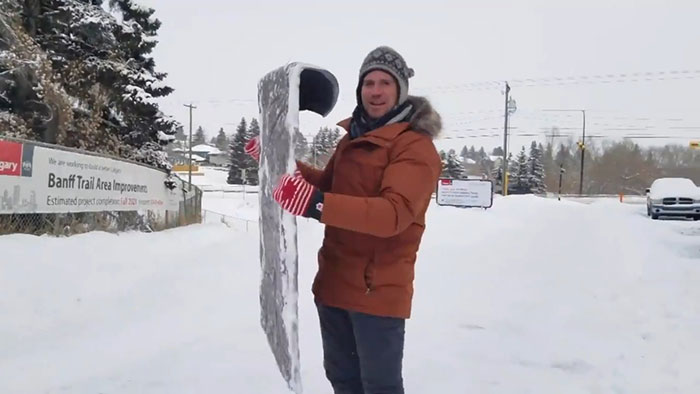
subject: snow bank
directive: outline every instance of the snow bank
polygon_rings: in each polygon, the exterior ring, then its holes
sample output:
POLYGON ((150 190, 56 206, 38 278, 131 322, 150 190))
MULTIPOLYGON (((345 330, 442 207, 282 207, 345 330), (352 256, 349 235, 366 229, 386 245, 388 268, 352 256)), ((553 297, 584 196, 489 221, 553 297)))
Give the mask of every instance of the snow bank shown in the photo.
MULTIPOLYGON (((413 317, 407 324, 404 376, 408 393, 544 393, 700 393, 700 286, 700 226, 698 222, 652 221, 645 217, 644 206, 608 201, 585 204, 522 196, 496 199, 490 210, 430 207, 426 232, 417 263, 413 317)), ((259 269, 257 232, 235 232, 222 225, 198 225, 151 234, 115 234, 93 233, 67 238, 0 236, 0 393, 68 392, 211 393, 288 393, 259 324, 259 269)), ((309 220, 299 220, 300 292, 299 296, 301 365, 306 393, 331 392, 323 371, 317 315, 310 292, 324 226, 309 220)), ((254 212, 256 199, 229 202, 254 212)))

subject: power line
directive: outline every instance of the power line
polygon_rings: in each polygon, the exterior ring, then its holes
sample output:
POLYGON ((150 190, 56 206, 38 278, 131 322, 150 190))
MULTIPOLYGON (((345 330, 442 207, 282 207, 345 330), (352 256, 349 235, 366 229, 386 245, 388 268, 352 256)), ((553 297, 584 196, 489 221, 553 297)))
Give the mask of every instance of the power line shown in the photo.
MULTIPOLYGON (((621 83, 695 79, 700 78, 700 69, 685 70, 657 71, 626 73, 568 76, 564 77, 526 78, 509 80, 509 84, 519 88, 576 84, 621 83)), ((502 81, 484 81, 478 82, 432 86, 417 86, 415 90, 441 92, 439 91, 494 90, 503 89, 502 81)), ((257 99, 249 98, 236 98, 220 99, 208 98, 210 99, 195 100, 190 103, 203 104, 223 104, 228 103, 257 104, 257 99)), ((342 98, 338 101, 353 101, 356 99, 346 99, 342 98)), ((463 113, 475 113, 479 111, 460 112, 463 113)), ((495 112, 492 110, 485 110, 482 112, 495 112)))
MULTIPOLYGON (((605 127, 609 130, 618 130, 622 131, 635 130, 645 130, 650 128, 649 123, 641 124, 615 123, 611 122, 607 123, 595 122, 587 122, 588 125, 605 127)), ((458 126, 469 125, 489 120, 502 119, 504 116, 496 116, 490 117, 455 121, 447 120, 445 122, 447 128, 458 126)), ((545 116, 522 114, 518 117, 514 118, 513 122, 518 123, 524 118, 536 121, 552 122, 552 123, 561 121, 561 119, 555 119, 545 116)), ((655 127, 668 127, 669 129, 680 130, 700 130, 700 126, 663 126, 655 125, 655 127)), ((580 126, 577 127, 559 126, 555 124, 551 126, 563 130, 581 130, 580 126)), ((652 122, 652 119, 647 119, 648 122, 652 122)))
POLYGON ((491 134, 475 135, 455 136, 445 136, 438 139, 442 140, 460 139, 473 138, 493 138, 498 137, 498 138, 502 137, 502 133, 500 134, 491 134))
MULTIPOLYGON (((538 129, 542 131, 537 135, 542 135, 546 134, 553 135, 562 135, 579 136, 581 133, 568 132, 565 130, 576 131, 580 131, 582 127, 558 127, 554 128, 550 127, 517 127, 509 127, 509 130, 517 130, 538 129), (558 133, 552 133, 552 129, 556 129, 558 133), (565 132, 558 132, 564 130, 565 132)), ((656 127, 647 127, 641 128, 637 127, 621 128, 610 128, 588 127, 586 129, 595 132, 635 131, 656 132, 662 132, 669 131, 656 127)), ((452 135, 454 134, 463 135, 468 132, 501 131, 500 135, 502 135, 502 128, 496 127, 482 127, 478 128, 466 128, 454 129, 445 131, 445 134, 452 135)), ((687 134, 683 134, 678 138, 692 138, 696 135, 700 135, 700 127, 696 130, 687 130, 687 134)), ((647 135, 645 134, 623 134, 607 133, 606 136, 635 135, 647 135)), ((585 138, 589 138, 588 134, 585 138)))
MULTIPOLYGON (((602 138, 621 139, 689 139, 689 136, 667 135, 620 135, 598 134, 586 135, 586 139, 598 139, 602 138)), ((537 137, 560 138, 573 138, 580 136, 577 134, 568 133, 560 134, 537 133, 509 133, 510 136, 523 137, 537 137)), ((454 140, 480 138, 502 138, 502 134, 495 133, 493 134, 477 134, 471 135, 445 136, 438 139, 440 140, 454 140)))
POLYGON ((525 80, 517 87, 559 86, 566 85, 599 84, 624 83, 631 82, 648 82, 674 80, 683 80, 700 78, 700 70, 685 70, 681 72, 655 72, 624 74, 619 74, 610 79, 601 79, 609 76, 602 76, 602 75, 586 77, 587 76, 557 79, 543 79, 532 82, 525 80))
MULTIPOLYGON (((590 117, 600 118, 607 120, 645 121, 668 122, 686 122, 686 119, 677 117, 673 118, 636 117, 624 116, 613 116, 596 114, 596 112, 603 112, 598 110, 587 110, 587 113, 591 112, 590 117)), ((559 118, 563 117, 570 118, 577 118, 577 116, 569 113, 551 113, 545 114, 543 110, 533 109, 535 110, 523 109, 526 114, 520 114, 520 116, 534 117, 553 118, 559 118)), ((698 120, 693 120, 691 121, 695 122, 698 120)))
MULTIPOLYGON (((648 122, 641 124, 617 123, 611 123, 589 122, 588 125, 599 126, 597 130, 614 131, 645 131, 657 129, 663 129, 683 131, 700 131, 700 126, 675 126, 658 124, 658 122, 653 122, 649 121, 656 124, 651 124, 648 122)), ((559 121, 543 116, 523 114, 520 118, 532 119, 536 121, 541 120, 552 122, 559 121)), ((559 130, 580 130, 582 127, 573 127, 567 126, 563 127, 556 125, 549 126, 549 128, 555 128, 559 130)))
POLYGON ((455 121, 445 121, 446 124, 451 126, 462 125, 468 125, 473 123, 482 122, 488 120, 502 119, 503 118, 502 114, 501 116, 497 116, 482 118, 474 119, 462 120, 454 122, 455 121))
MULTIPOLYGON (((230 99, 207 99, 188 101, 186 102, 188 103, 200 105, 209 105, 214 106, 224 104, 231 104, 250 105, 254 104, 257 105, 257 100, 250 99, 236 98, 230 99)), ((184 105, 185 102, 179 102, 184 105)))
MULTIPOLYGON (((556 86, 576 84, 600 84, 636 82, 645 82, 675 80, 683 80, 700 78, 700 70, 673 70, 669 71, 655 71, 629 73, 586 75, 563 77, 537 78, 515 79, 509 80, 509 84, 519 88, 547 86, 556 86)), ((502 89, 502 81, 487 81, 485 82, 479 82, 438 86, 416 87, 422 91, 450 91, 491 90, 502 89)))

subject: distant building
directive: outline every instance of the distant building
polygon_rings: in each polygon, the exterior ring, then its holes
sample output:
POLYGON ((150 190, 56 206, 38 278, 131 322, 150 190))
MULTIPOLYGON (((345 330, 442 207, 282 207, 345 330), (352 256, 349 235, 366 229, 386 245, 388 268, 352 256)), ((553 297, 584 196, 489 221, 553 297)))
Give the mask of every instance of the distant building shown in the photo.
POLYGON ((211 154, 221 154, 222 152, 217 147, 206 144, 201 144, 192 147, 192 151, 193 153, 206 158, 211 154))
POLYGON ((208 159, 209 157, 209 163, 216 166, 228 166, 229 164, 229 155, 225 153, 221 153, 217 154, 209 154, 208 159))
MULTIPOLYGON (((229 158, 227 153, 223 152, 216 147, 206 144, 201 144, 192 147, 192 162, 202 165, 210 164, 217 166, 224 166, 228 165, 229 158)), ((176 163, 186 163, 189 159, 189 150, 186 148, 175 148, 170 151, 169 158, 176 163)))

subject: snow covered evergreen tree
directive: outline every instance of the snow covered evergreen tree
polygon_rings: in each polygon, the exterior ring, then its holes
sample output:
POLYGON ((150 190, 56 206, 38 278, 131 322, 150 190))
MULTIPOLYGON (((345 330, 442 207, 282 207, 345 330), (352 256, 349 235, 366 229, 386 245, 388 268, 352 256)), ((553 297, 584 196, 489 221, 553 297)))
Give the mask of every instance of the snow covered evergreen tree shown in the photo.
POLYGON ((324 168, 334 151, 337 144, 340 139, 340 130, 336 128, 321 127, 318 133, 313 137, 311 148, 308 154, 307 162, 319 168, 324 168))
POLYGON ((185 134, 184 127, 180 124, 176 129, 175 135, 174 136, 175 138, 173 142, 175 142, 181 144, 182 144, 183 149, 187 143, 189 138, 188 134, 185 134))
POLYGON ((193 147, 198 145, 205 144, 206 142, 206 137, 204 129, 200 125, 193 136, 192 145, 193 147))
MULTIPOLYGON (((251 157, 249 155, 245 155, 246 183, 246 184, 255 185, 259 184, 258 177, 258 173, 259 163, 251 157)), ((246 142, 255 137, 260 135, 260 129, 259 124, 256 118, 253 118, 250 123, 247 130, 246 135, 246 142)))
POLYGON ((156 45, 155 36, 160 22, 152 17, 153 9, 135 6, 131 1, 112 1, 115 11, 121 15, 121 21, 103 9, 101 0, 4 0, 0 20, 0 126, 16 136, 140 160, 169 169, 162 147, 172 139, 178 123, 161 113, 154 99, 169 94, 173 89, 161 84, 166 74, 156 73, 154 61, 148 55, 156 45))
POLYGON ((329 127, 326 137, 325 143, 328 151, 332 154, 335 150, 338 143, 341 138, 340 129, 336 127, 330 129, 329 127))
MULTIPOLYGON (((120 67, 116 86, 122 99, 120 107, 124 126, 121 131, 122 138, 128 145, 139 146, 146 142, 155 142, 175 133, 177 123, 171 118, 163 114, 154 99, 170 94, 174 89, 161 83, 168 74, 155 71, 155 61, 150 55, 157 44, 155 38, 162 22, 153 17, 154 9, 139 5, 131 0, 110 0, 110 6, 122 13, 122 23, 118 25, 114 32, 119 48, 118 52, 125 61, 124 66, 120 67)), ((94 3, 103 3, 98 0, 93 0, 94 3)))
POLYGON ((318 132, 314 135, 310 149, 308 153, 309 156, 307 160, 311 165, 318 167, 323 167, 319 164, 321 157, 328 155, 329 150, 326 145, 325 142, 327 139, 326 135, 329 129, 325 127, 321 127, 318 132))
POLYGON ((534 140, 530 148, 529 165, 529 175, 530 191, 533 193, 538 194, 546 192, 545 175, 545 170, 542 161, 542 157, 541 144, 539 147, 534 140))
POLYGON ((441 161, 441 172, 440 177, 446 177, 445 172, 447 156, 446 152, 443 150, 441 150, 440 149, 439 154, 441 161))
POLYGON ((489 158, 485 151, 483 147, 483 145, 477 153, 478 160, 476 161, 478 162, 483 161, 489 158))
POLYGON ((102 10, 84 2, 72 1, 13 1, 7 0, 2 3, 3 12, 0 16, 0 43, 7 46, 0 53, 0 82, 6 115, 0 117, 11 124, 1 125, 15 136, 82 148, 81 143, 89 146, 98 144, 80 136, 90 134, 107 153, 117 151, 118 145, 96 134, 104 130, 90 128, 96 124, 100 114, 90 110, 89 103, 95 107, 101 93, 98 85, 91 93, 84 88, 80 92, 67 82, 68 76, 77 71, 68 61, 86 51, 89 44, 96 45, 106 52, 115 47, 114 39, 109 28, 112 23, 102 10))
POLYGON ((444 161, 442 173, 443 177, 454 179, 461 179, 463 176, 464 169, 454 149, 450 149, 447 154, 444 161))
POLYGON ((517 170, 518 168, 517 161, 514 160, 512 152, 509 152, 507 156, 507 184, 509 192, 515 184, 517 180, 517 170))
POLYGON ((308 155, 309 149, 308 142, 305 136, 301 132, 297 130, 294 137, 295 151, 295 158, 303 160, 308 155))
POLYGON ((516 168, 512 183, 509 183, 509 193, 514 194, 526 194, 531 192, 530 175, 530 170, 528 164, 528 158, 525 152, 525 147, 523 146, 516 159, 516 168))
POLYGON ((468 158, 469 152, 469 150, 465 144, 462 149, 460 153, 460 157, 463 159, 464 159, 468 158))
POLYGON ((474 146, 472 145, 469 150, 467 156, 467 158, 469 158, 475 161, 476 161, 478 157, 477 156, 476 151, 474 146))
POLYGON ((221 151, 225 153, 227 149, 229 144, 228 139, 222 127, 218 132, 216 137, 213 137, 213 144, 221 151))
POLYGON ((231 140, 230 147, 230 151, 229 174, 227 180, 227 184, 243 184, 242 174, 241 170, 246 168, 247 155, 244 149, 248 140, 247 123, 244 117, 236 128, 236 131, 231 140))

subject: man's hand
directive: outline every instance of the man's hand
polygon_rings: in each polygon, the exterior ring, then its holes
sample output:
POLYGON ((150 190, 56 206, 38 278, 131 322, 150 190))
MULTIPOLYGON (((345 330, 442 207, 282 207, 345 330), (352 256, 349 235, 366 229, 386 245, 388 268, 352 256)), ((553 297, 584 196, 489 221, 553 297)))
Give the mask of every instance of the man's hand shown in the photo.
POLYGON ((321 214, 323 207, 323 193, 309 183, 302 177, 298 170, 292 175, 286 174, 282 176, 278 184, 273 191, 273 197, 281 206, 285 210, 296 216, 311 217, 320 220, 321 214))

